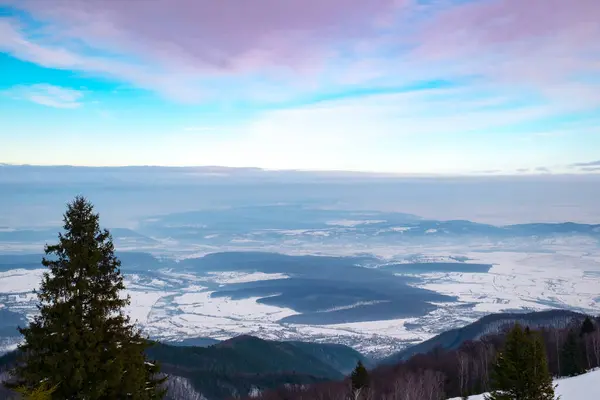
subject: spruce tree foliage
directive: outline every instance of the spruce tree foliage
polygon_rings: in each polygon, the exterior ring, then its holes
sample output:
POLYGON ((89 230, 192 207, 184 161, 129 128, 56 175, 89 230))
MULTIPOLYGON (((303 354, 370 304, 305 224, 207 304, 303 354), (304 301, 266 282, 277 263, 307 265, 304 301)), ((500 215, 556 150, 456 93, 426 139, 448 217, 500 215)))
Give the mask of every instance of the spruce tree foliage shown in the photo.
POLYGON ((361 361, 359 360, 356 367, 351 374, 351 382, 353 391, 360 390, 364 389, 369 387, 369 375, 367 370, 361 361))
POLYGON ((157 365, 146 360, 143 352, 150 344, 122 311, 129 302, 129 298, 123 298, 119 293, 125 288, 120 270, 120 262, 114 254, 114 247, 110 233, 100 229, 98 214, 94 213, 92 204, 82 197, 76 197, 68 206, 64 218, 64 232, 60 233, 58 244, 46 246, 42 264, 49 269, 43 276, 40 288, 37 292, 39 313, 27 328, 19 328, 24 337, 24 342, 20 347, 23 357, 13 372, 17 379, 17 386, 34 391, 41 381, 56 389, 51 394, 51 399, 158 399, 164 397, 164 393, 160 388, 164 379, 155 379, 159 370, 157 365))
POLYGON ((574 330, 570 330, 566 338, 566 340, 561 350, 560 359, 561 357, 561 376, 576 376, 584 373, 585 371, 584 362, 581 347, 580 337, 576 334, 574 330))
POLYGON ((498 354, 492 373, 492 392, 484 398, 488 400, 555 400, 554 388, 548 368, 544 345, 540 335, 527 329, 525 330, 517 323, 512 330, 508 333, 503 351, 498 354))
POLYGON ((532 356, 531 359, 530 376, 531 384, 528 398, 532 400, 551 400, 555 399, 555 394, 554 390, 556 386, 553 383, 552 375, 550 374, 548 364, 545 345, 542 337, 536 332, 532 332, 530 335, 532 356))
POLYGON ((36 387, 31 389, 24 386, 15 389, 15 392, 19 393, 23 400, 52 400, 52 395, 58 388, 58 384, 52 387, 50 385, 47 381, 43 381, 36 387))

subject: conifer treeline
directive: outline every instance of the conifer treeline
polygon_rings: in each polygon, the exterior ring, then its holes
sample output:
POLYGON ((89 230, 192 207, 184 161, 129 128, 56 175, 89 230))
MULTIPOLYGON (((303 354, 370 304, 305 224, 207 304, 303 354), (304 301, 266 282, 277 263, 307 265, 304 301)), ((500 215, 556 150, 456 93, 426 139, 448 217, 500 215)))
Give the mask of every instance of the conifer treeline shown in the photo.
MULTIPOLYGON (((448 398, 468 396, 497 390, 495 399, 530 399, 541 400, 552 399, 551 377, 576 375, 593 368, 600 367, 600 319, 586 318, 583 322, 575 321, 566 328, 546 328, 530 332, 527 328, 517 330, 513 327, 507 327, 505 332, 466 342, 456 350, 436 349, 429 353, 415 355, 405 362, 392 366, 381 366, 369 372, 368 390, 361 390, 361 400, 443 400, 448 398), (511 386, 515 379, 528 375, 532 379, 527 382, 538 388, 535 397, 501 397, 502 390, 511 386), (513 362, 500 361, 508 356, 513 362), (542 386, 546 392, 539 390, 542 386)), ((354 393, 352 379, 340 382, 330 382, 307 387, 295 386, 262 393, 258 400, 345 400, 353 397, 354 393)))

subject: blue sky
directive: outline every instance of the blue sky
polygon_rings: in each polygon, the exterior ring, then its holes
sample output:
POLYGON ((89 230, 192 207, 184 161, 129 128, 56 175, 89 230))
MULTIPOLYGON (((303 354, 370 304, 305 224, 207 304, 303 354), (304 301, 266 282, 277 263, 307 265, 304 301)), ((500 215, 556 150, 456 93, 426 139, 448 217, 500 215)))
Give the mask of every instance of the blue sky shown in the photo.
POLYGON ((600 14, 600 3, 594 0, 559 1, 551 11, 544 2, 533 0, 525 5, 515 0, 448 1, 376 0, 369 4, 356 0, 289 1, 285 7, 272 0, 257 0, 249 3, 178 0, 156 0, 151 6, 104 0, 0 0, 0 162, 51 165, 214 165, 276 169, 345 170, 409 173, 598 173, 600 151, 600 28, 592 16, 600 14))

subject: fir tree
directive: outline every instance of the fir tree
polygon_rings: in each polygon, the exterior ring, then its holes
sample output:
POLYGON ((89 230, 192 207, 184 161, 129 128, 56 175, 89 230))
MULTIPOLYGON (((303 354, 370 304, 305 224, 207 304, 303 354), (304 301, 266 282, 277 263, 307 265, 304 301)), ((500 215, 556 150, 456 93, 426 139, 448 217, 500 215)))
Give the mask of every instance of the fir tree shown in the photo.
POLYGON ((524 329, 517 323, 512 330, 508 333, 503 351, 499 352, 492 374, 492 392, 484 398, 488 400, 554 400, 554 389, 551 376, 548 371, 547 360, 543 343, 541 339, 537 334, 524 329))
POLYGON ((359 360, 356 367, 351 374, 351 380, 352 390, 354 397, 358 399, 360 397, 361 393, 367 390, 369 386, 369 375, 367 370, 361 361, 359 360))
POLYGON ((547 357, 544 343, 542 338, 536 331, 530 335, 530 348, 532 353, 530 359, 531 365, 529 369, 531 375, 529 377, 531 383, 529 387, 528 399, 535 400, 551 400, 555 399, 555 395, 552 377, 549 371, 547 357))
POLYGON ((99 229, 99 215, 94 213, 92 204, 82 197, 77 197, 69 204, 64 217, 64 232, 59 234, 59 242, 55 245, 47 245, 42 263, 49 270, 44 273, 40 288, 37 292, 39 313, 27 328, 19 328, 25 339, 20 348, 23 358, 14 371, 19 386, 33 391, 42 380, 52 387, 57 386, 51 395, 51 399, 158 399, 165 395, 159 388, 163 380, 156 379, 158 366, 145 360, 144 351, 150 344, 122 311, 129 302, 129 298, 123 298, 119 293, 124 289, 123 278, 120 271, 120 261, 115 257, 112 239, 108 231, 99 229))
POLYGON ((561 356, 561 376, 576 376, 585 372, 583 359, 579 337, 573 330, 570 330, 561 351, 560 358, 561 356))

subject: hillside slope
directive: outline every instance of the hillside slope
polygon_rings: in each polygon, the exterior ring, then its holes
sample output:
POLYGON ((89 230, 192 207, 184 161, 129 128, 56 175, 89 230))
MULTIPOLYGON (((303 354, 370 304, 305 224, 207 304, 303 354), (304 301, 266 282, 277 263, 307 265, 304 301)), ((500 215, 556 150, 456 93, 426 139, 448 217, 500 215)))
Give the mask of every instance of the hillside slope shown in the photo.
MULTIPOLYGON (((560 396, 560 400, 595 400, 600 399, 600 368, 582 375, 570 378, 566 378, 555 380, 555 383, 558 385, 555 392, 557 396, 560 396)), ((474 396, 470 396, 468 400, 484 400, 484 394, 474 396)), ((452 400, 461 400, 461 398, 453 398, 452 400)))
POLYGON ((531 328, 550 327, 563 327, 568 325, 575 320, 582 321, 586 315, 567 310, 550 310, 545 311, 526 313, 507 313, 491 314, 481 318, 475 322, 460 328, 449 330, 421 343, 407 348, 388 357, 381 361, 381 364, 391 365, 408 359, 417 354, 422 354, 431 351, 437 347, 448 350, 457 349, 462 343, 472 340, 476 340, 486 335, 499 333, 508 325, 518 322, 531 328))
POLYGON ((304 374, 328 378, 339 378, 343 376, 341 372, 324 363, 317 358, 305 352, 298 347, 290 343, 269 341, 250 336, 240 336, 208 347, 184 346, 172 346, 160 344, 150 348, 147 352, 150 358, 158 360, 161 364, 175 367, 182 370, 210 371, 226 374, 262 374, 289 373, 304 374))
POLYGON ((286 384, 308 384, 343 378, 350 365, 354 366, 359 359, 363 359, 361 355, 348 347, 302 343, 269 341, 250 336, 241 336, 207 347, 172 346, 160 344, 149 349, 148 354, 151 358, 160 361, 162 372, 187 379, 196 391, 211 400, 246 395, 253 391, 273 388, 286 384))
MULTIPOLYGON (((186 396, 194 393, 209 400, 219 400, 237 396, 245 396, 252 392, 273 388, 287 384, 308 384, 341 379, 355 366, 358 360, 369 363, 361 354, 346 346, 314 343, 269 341, 250 336, 238 336, 238 337, 205 347, 173 345, 159 343, 147 350, 149 358, 156 360, 161 364, 161 371, 173 377, 169 390, 180 393, 185 388, 186 396)), ((11 352, 0 357, 0 372, 16 361, 16 352, 11 352)), ((0 399, 3 393, 0 386, 0 399)), ((178 398, 175 394, 169 398, 178 398)))
POLYGON ((289 342, 289 343, 304 352, 318 359, 329 366, 345 375, 350 374, 359 360, 366 366, 369 367, 373 366, 373 362, 369 359, 357 351, 347 346, 338 344, 317 343, 305 342, 296 342, 289 342))

